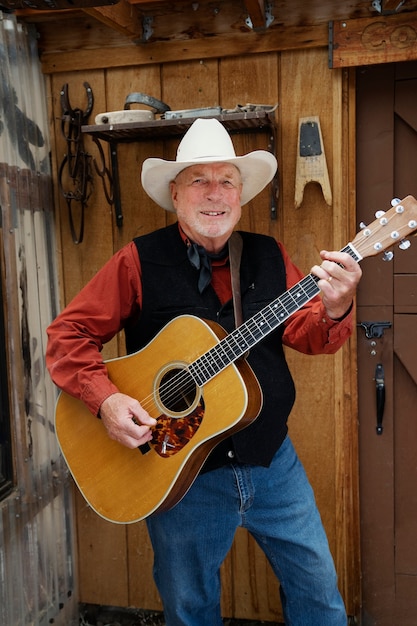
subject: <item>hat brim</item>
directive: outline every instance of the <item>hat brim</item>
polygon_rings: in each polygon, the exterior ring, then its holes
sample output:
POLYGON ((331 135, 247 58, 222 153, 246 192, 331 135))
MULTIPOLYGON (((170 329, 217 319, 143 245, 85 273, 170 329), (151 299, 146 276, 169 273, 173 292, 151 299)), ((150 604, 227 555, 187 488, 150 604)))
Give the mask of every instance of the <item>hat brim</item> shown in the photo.
POLYGON ((213 157, 184 162, 168 161, 158 158, 147 158, 143 164, 141 176, 141 183, 147 194, 160 206, 166 210, 175 212, 171 197, 170 182, 183 170, 193 165, 220 162, 231 163, 239 169, 242 180, 242 187, 241 202, 242 206, 247 203, 265 188, 274 176, 277 169, 277 162, 275 157, 272 153, 262 150, 258 150, 245 155, 228 158, 222 157, 213 157))

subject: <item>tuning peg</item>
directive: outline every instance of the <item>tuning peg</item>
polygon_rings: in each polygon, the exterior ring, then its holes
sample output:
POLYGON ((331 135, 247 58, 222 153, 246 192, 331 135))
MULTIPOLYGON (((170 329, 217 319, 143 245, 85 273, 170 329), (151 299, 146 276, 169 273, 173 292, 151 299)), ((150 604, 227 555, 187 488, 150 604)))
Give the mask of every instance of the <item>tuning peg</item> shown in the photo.
POLYGON ((393 207, 400 203, 402 201, 398 198, 393 198, 391 201, 391 206, 393 206, 393 207))
POLYGON ((367 226, 363 221, 361 223, 360 221, 359 228, 362 230, 366 228, 367 226))
POLYGON ((384 261, 388 261, 388 262, 392 260, 394 256, 393 252, 391 251, 385 251, 383 255, 382 256, 382 260, 384 261))
POLYGON ((385 215, 385 211, 381 210, 380 210, 376 212, 375 215, 376 218, 379 219, 384 215, 385 215))
POLYGON ((408 249, 411 245, 410 241, 406 239, 404 239, 400 242, 399 247, 400 249, 404 250, 408 249))

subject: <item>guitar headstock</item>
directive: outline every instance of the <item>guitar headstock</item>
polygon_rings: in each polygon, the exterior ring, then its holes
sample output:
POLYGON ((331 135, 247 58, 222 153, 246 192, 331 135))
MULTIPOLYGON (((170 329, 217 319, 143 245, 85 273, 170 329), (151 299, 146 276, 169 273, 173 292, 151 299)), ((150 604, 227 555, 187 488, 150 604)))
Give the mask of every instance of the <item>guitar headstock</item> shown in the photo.
POLYGON ((408 195, 386 212, 381 211, 377 213, 377 219, 367 226, 362 229, 355 237, 352 244, 362 259, 363 258, 376 255, 388 249, 397 243, 399 244, 409 235, 417 230, 417 201, 413 196, 408 195))

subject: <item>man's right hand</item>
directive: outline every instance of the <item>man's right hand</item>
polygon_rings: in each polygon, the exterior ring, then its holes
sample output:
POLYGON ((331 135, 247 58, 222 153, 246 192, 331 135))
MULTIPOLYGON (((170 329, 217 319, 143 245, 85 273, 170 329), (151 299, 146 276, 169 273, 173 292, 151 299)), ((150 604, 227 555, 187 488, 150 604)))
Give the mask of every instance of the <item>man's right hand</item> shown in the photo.
POLYGON ((141 406, 139 402, 130 396, 120 393, 114 393, 104 400, 100 408, 100 416, 110 438, 132 449, 144 444, 152 439, 152 427, 156 425, 156 420, 149 415, 141 406))

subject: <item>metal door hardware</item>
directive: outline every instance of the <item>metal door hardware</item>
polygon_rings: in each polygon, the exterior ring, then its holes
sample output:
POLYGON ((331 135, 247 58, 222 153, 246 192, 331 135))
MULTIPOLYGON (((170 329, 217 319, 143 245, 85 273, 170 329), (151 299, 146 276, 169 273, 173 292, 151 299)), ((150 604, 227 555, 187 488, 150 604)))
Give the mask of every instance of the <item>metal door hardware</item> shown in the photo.
POLYGON ((383 432, 383 420, 385 404, 385 375, 383 365, 379 362, 376 367, 375 375, 376 391, 376 402, 377 420, 376 431, 377 435, 381 435, 383 432))
POLYGON ((365 321, 358 323, 358 326, 363 328, 365 330, 365 334, 366 338, 371 339, 380 338, 384 335, 384 330, 391 328, 392 324, 388 321, 365 321))

